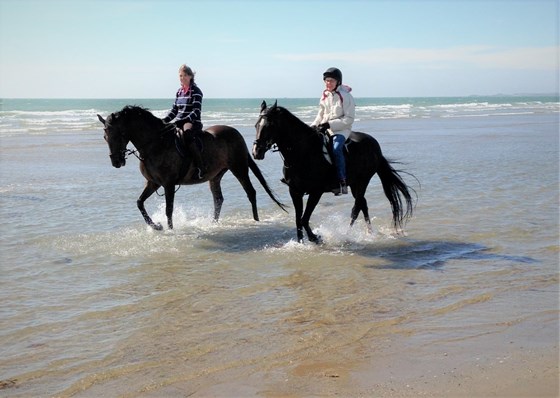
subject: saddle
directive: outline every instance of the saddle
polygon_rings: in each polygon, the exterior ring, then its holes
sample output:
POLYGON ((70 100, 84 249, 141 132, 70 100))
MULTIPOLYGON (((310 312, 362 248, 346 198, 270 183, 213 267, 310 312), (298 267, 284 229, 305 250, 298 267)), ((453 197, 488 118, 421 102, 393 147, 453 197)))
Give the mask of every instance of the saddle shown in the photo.
POLYGON ((177 151, 181 157, 185 159, 190 158, 188 148, 193 140, 201 153, 203 150, 203 142, 201 136, 204 131, 196 129, 198 130, 193 129, 185 131, 179 128, 175 128, 175 144, 177 151))

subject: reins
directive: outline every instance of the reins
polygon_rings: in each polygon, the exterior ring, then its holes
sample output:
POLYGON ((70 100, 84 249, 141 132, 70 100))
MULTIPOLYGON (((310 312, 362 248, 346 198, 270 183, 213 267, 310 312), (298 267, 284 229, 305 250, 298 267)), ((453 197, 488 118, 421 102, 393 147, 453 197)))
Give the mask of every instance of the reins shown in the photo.
MULTIPOLYGON (((287 161, 285 156, 279 148, 277 141, 270 144, 261 144, 258 139, 254 141, 254 145, 261 146, 265 146, 266 150, 270 150, 273 152, 279 152, 283 162, 285 168, 293 167, 287 161)), ((294 148, 300 146, 300 143, 304 141, 306 137, 292 137, 295 139, 292 139, 289 146, 284 146, 284 151, 288 153, 293 152, 294 148)), ((261 114, 260 117, 266 119, 269 117, 268 114, 261 114)))
POLYGON ((127 148, 125 151, 125 160, 127 155, 134 155, 139 161, 143 161, 144 159, 139 155, 139 151, 135 149, 132 150, 127 148))
MULTIPOLYGON (((134 155, 139 161, 143 161, 146 159, 141 156, 140 155, 140 150, 138 149, 129 149, 127 148, 124 152, 125 156, 125 160, 127 155, 134 155)), ((175 127, 171 124, 167 124, 169 125, 165 125, 158 131, 159 133, 160 139, 163 138, 164 133, 169 132, 175 132, 175 127)))

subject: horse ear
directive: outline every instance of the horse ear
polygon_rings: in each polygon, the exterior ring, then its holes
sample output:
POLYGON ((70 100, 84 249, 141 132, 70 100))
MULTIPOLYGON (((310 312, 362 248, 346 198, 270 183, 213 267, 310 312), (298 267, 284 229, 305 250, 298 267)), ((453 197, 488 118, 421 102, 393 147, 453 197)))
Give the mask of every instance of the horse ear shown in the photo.
POLYGON ((272 108, 276 108, 277 106, 277 100, 275 100, 275 102, 273 106, 272 107, 272 108))
POLYGON ((264 99, 261 104, 261 111, 262 113, 265 109, 266 111, 267 106, 266 102, 264 99))
POLYGON ((103 120, 103 117, 98 114, 97 115, 97 116, 100 122, 104 124, 105 126, 106 122, 104 118, 103 120))

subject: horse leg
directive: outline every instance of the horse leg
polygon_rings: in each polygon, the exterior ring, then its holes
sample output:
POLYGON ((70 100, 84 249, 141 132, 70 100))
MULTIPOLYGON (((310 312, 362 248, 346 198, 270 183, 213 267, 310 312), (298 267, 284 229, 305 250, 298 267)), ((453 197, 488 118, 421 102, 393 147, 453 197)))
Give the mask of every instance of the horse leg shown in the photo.
POLYGON ((365 192, 368 185, 357 187, 353 186, 351 190, 355 200, 354 205, 352 209, 350 226, 353 226, 361 210, 362 211, 367 228, 368 233, 372 234, 373 230, 371 224, 367 202, 365 198, 365 192))
POLYGON ((311 215, 313 212, 319 201, 322 196, 322 192, 313 192, 315 193, 310 193, 305 209, 304 213, 301 220, 301 224, 306 231, 308 237, 311 242, 318 244, 322 242, 322 240, 320 236, 314 234, 311 229, 309 223, 311 215))
POLYGON ((290 190, 289 190, 293 205, 294 205, 297 236, 298 243, 303 243, 303 231, 301 217, 302 219, 303 207, 303 194, 294 190, 290 186, 290 190))
POLYGON ((224 199, 221 188, 221 181, 223 176, 227 170, 223 170, 210 180, 210 188, 213 196, 214 208, 214 222, 218 222, 221 211, 222 206, 224 199))
MULTIPOLYGON (((360 203, 359 208, 357 214, 361 210, 363 214, 367 229, 368 234, 373 234, 373 229, 371 223, 371 221, 369 215, 369 211, 367 203, 367 200, 363 196, 360 201, 360 203)), ((355 220, 355 218, 351 223, 350 225, 352 226, 355 220)), ((358 200, 355 201, 358 202, 358 200)))
POLYGON ((166 208, 165 210, 168 223, 168 227, 169 229, 173 229, 173 223, 172 218, 174 207, 175 186, 173 185, 169 185, 165 187, 165 192, 166 208))
POLYGON ((354 205, 352 208, 351 213, 351 217, 350 226, 351 228, 354 224, 358 216, 360 211, 360 207, 358 205, 357 200, 355 200, 354 205))
POLYGON ((144 202, 161 186, 157 184, 150 181, 147 181, 144 189, 137 201, 137 206, 141 213, 146 223, 151 227, 156 230, 162 230, 163 228, 161 224, 155 224, 146 211, 144 204, 144 202))
POLYGON ((367 201, 364 196, 363 201, 363 203, 362 210, 367 229, 368 234, 373 234, 373 229, 370 218, 369 214, 369 210, 367 205, 367 201))
POLYGON ((253 217, 255 221, 259 221, 258 210, 257 211, 256 191, 253 186, 250 180, 248 172, 248 166, 242 171, 232 168, 231 170, 234 175, 238 180, 244 189, 252 207, 253 217))

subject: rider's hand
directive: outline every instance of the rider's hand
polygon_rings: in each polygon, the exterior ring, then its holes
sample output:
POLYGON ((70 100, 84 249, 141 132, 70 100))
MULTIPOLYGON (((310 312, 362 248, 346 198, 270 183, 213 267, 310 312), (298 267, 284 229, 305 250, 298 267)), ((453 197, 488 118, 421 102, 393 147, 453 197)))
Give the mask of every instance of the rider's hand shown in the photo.
POLYGON ((327 121, 327 123, 323 123, 318 126, 317 126, 320 132, 324 134, 330 127, 330 125, 327 121))
POLYGON ((319 126, 311 126, 315 132, 319 135, 323 134, 323 132, 319 126))

